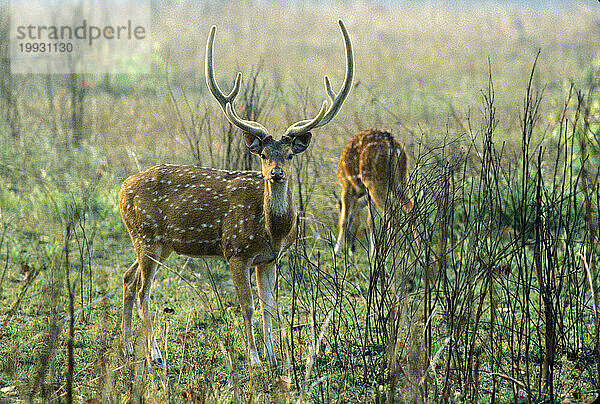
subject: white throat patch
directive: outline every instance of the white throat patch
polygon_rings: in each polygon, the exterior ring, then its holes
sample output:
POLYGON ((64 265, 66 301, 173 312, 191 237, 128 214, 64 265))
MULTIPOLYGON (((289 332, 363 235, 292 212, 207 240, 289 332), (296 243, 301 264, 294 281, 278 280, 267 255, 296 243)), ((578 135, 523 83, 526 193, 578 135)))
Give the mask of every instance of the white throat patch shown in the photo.
POLYGON ((288 197, 287 193, 288 189, 288 182, 287 180, 282 183, 277 184, 269 183, 271 193, 271 197, 269 203, 270 208, 272 213, 276 215, 281 216, 285 215, 288 211, 288 197))

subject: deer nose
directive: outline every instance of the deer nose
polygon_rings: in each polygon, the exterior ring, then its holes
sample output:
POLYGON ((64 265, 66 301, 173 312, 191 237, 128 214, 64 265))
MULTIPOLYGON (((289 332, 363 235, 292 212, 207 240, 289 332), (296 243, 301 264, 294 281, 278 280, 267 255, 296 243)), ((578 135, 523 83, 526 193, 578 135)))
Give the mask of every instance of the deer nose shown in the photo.
POLYGON ((270 174, 271 175, 271 179, 276 182, 280 182, 284 180, 285 178, 285 172, 280 168, 273 168, 270 174))

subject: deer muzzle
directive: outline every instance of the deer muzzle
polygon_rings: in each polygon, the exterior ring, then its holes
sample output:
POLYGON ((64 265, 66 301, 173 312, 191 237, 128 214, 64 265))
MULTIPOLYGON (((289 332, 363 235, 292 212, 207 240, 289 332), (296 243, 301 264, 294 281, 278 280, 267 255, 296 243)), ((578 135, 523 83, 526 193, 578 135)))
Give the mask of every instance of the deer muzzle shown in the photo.
POLYGON ((275 167, 277 168, 272 169, 270 175, 271 179, 275 182, 279 183, 284 181, 285 179, 285 171, 280 168, 275 167))

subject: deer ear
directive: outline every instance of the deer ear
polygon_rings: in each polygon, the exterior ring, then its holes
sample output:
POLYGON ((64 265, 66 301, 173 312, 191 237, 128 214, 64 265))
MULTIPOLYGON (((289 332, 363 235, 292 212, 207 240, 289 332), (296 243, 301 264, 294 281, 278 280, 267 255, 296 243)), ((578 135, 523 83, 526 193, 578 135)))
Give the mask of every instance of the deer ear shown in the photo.
POLYGON ((292 141, 291 148, 293 153, 295 154, 299 154, 305 151, 308 147, 310 143, 312 136, 313 135, 309 132, 302 134, 293 138, 292 141))
POLYGON ((248 133, 244 133, 244 138, 246 146, 251 153, 259 155, 262 152, 263 146, 261 139, 253 135, 248 133))

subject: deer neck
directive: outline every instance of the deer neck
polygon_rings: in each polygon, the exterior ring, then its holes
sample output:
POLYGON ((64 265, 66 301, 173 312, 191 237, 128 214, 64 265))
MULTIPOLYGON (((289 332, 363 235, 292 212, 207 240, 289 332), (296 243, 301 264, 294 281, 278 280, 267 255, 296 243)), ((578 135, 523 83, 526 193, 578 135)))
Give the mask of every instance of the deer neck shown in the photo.
POLYGON ((291 193, 289 192, 288 181, 286 180, 280 183, 275 183, 271 181, 266 181, 264 197, 264 204, 265 212, 275 216, 286 216, 291 207, 291 193))
POLYGON ((291 230, 295 222, 295 214, 292 197, 291 185, 288 180, 279 183, 275 183, 271 181, 265 181, 264 201, 265 225, 267 233, 270 236, 273 243, 278 244, 291 230))

